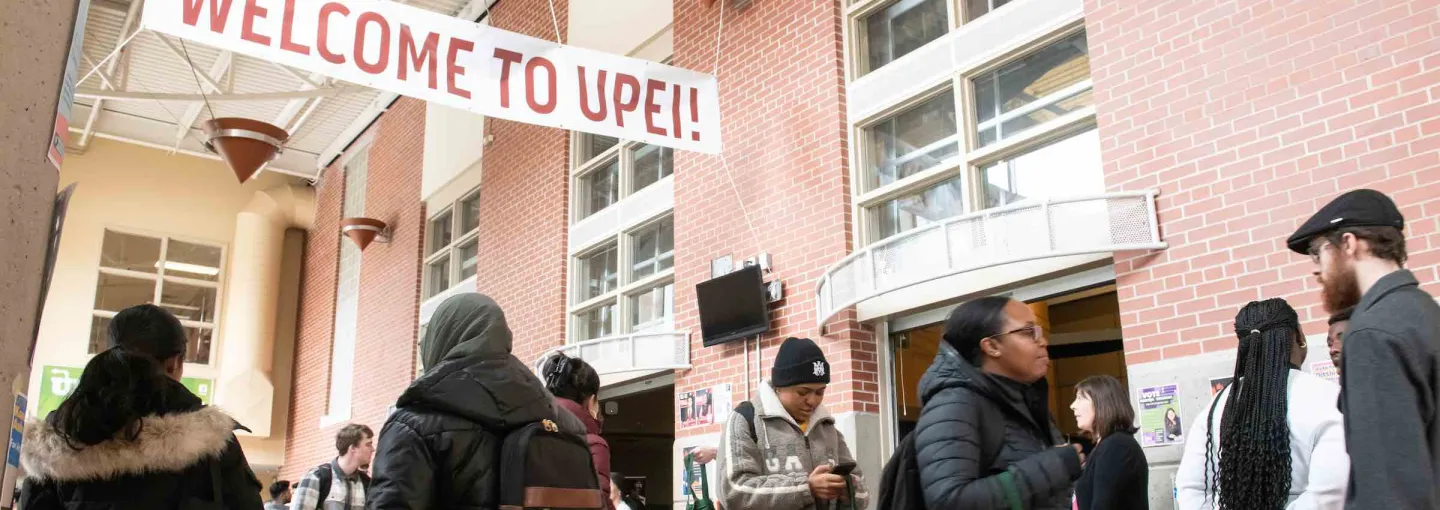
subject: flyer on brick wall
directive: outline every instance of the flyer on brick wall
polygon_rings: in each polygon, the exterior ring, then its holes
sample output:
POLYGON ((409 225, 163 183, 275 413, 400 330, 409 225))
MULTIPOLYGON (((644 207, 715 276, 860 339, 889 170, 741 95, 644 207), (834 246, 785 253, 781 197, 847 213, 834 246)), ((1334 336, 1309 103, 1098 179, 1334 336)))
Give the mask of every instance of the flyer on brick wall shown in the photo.
POLYGON ((1311 372, 1315 375, 1321 378, 1336 384, 1340 384, 1339 375, 1337 368, 1331 360, 1322 360, 1311 363, 1311 372))
POLYGON ((1142 447, 1150 447, 1180 444, 1184 443, 1178 385, 1169 384, 1141 388, 1139 398, 1142 447))

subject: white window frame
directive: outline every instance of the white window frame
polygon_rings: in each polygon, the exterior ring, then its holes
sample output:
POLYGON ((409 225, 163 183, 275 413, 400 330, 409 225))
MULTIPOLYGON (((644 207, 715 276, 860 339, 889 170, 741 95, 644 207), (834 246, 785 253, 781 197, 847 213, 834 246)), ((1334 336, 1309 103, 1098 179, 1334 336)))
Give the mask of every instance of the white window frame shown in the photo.
MULTIPOLYGON (((363 271, 363 259, 358 248, 347 239, 337 236, 338 243, 335 315, 333 324, 326 413, 320 419, 319 426, 323 429, 349 420, 352 412, 354 385, 354 365, 358 336, 360 281, 363 271), (353 261, 352 276, 345 273, 347 256, 353 261), (353 286, 349 281, 346 276, 353 278, 353 286), (353 295, 345 295, 352 288, 353 295)), ((363 138, 340 162, 343 189, 341 207, 342 217, 363 216, 366 206, 370 144, 374 139, 373 134, 363 138)))
MULTIPOLYGON (((120 234, 160 240, 160 251, 155 274, 104 266, 104 243, 102 234, 101 251, 96 262, 97 274, 95 289, 98 294, 99 274, 154 281, 154 290, 150 303, 160 306, 163 292, 163 283, 167 282, 215 290, 214 322, 205 322, 180 319, 182 326, 189 328, 206 329, 210 331, 211 337, 207 363, 185 362, 186 367, 219 367, 218 358, 220 340, 219 331, 223 306, 223 295, 227 258, 227 246, 220 243, 157 233, 117 226, 105 226, 103 230, 120 234), (169 245, 171 240, 190 244, 220 249, 220 257, 216 281, 212 282, 167 274, 166 265, 169 245)), ((97 310, 92 297, 91 304, 91 329, 95 318, 113 319, 120 310, 97 310)), ((86 336, 86 352, 92 355, 99 352, 90 352, 90 337, 86 336)))
POLYGON ((640 324, 632 324, 630 320, 632 309, 629 298, 675 283, 675 251, 672 245, 670 267, 640 279, 631 278, 634 267, 634 236, 666 220, 671 221, 672 237, 674 232, 673 209, 662 213, 630 226, 613 236, 604 238, 578 252, 570 258, 570 297, 568 337, 570 343, 594 339, 584 337, 585 315, 604 306, 615 305, 615 312, 612 316, 611 334, 606 336, 622 335, 639 331, 659 331, 665 324, 674 325, 673 296, 668 308, 672 312, 663 319, 640 324), (583 259, 612 247, 616 247, 616 286, 606 293, 590 298, 582 298, 586 286, 583 259))
POLYGON ((479 199, 480 191, 478 186, 473 188, 447 206, 432 214, 426 220, 426 237, 424 243, 425 251, 429 250, 433 231, 430 227, 437 218, 449 212, 451 227, 451 242, 432 253, 425 256, 422 266, 422 296, 426 296, 422 302, 441 297, 448 291, 469 282, 473 282, 474 276, 460 278, 462 262, 459 257, 459 248, 472 242, 478 242, 479 218, 475 218, 475 228, 464 232, 460 231, 461 223, 461 204, 472 199, 479 199), (432 263, 449 256, 447 267, 450 285, 443 289, 431 288, 432 263))
MULTIPOLYGON (((964 189, 961 214, 979 211, 984 208, 984 179, 980 169, 995 162, 1022 155, 1056 141, 1095 128, 1096 117, 1093 105, 1078 109, 981 148, 978 143, 979 124, 975 104, 974 80, 1014 62, 1024 59, 1047 47, 1084 31, 1083 23, 1067 25, 1029 42, 1019 49, 980 66, 958 72, 943 84, 906 99, 852 124, 851 165, 852 183, 868 183, 871 173, 879 170, 870 168, 870 130, 901 113, 949 90, 955 91, 958 138, 945 138, 961 144, 959 154, 895 182, 866 191, 864 186, 852 186, 854 215, 862 220, 854 223, 855 235, 866 245, 882 241, 880 234, 881 215, 875 209, 889 201, 924 191, 930 187, 961 175, 964 189)), ((1030 112, 1093 86, 1093 79, 1087 79, 1039 99, 1031 104, 986 122, 986 127, 1030 112)), ((852 9, 851 27, 853 40, 856 25, 863 29, 863 24, 855 18, 889 3, 883 0, 865 0, 852 9)))
MULTIPOLYGON (((572 152, 577 160, 572 175, 571 224, 578 223, 617 206, 634 194, 647 188, 657 185, 666 178, 674 177, 675 171, 672 149, 671 174, 655 181, 643 188, 635 189, 634 184, 635 159, 638 151, 648 144, 621 139, 616 145, 585 161, 579 161, 581 149, 591 135, 577 132, 572 137, 572 152), (613 161, 618 161, 617 190, 617 199, 607 206, 582 215, 580 211, 588 198, 589 188, 583 183, 585 179, 607 167, 613 161)), ((656 146, 659 151, 665 147, 656 146)))

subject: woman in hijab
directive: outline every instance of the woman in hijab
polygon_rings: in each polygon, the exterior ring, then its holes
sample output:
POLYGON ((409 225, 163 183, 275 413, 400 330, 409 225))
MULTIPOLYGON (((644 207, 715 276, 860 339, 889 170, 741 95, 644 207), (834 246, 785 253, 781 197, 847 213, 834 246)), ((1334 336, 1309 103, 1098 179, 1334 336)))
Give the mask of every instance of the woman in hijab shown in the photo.
POLYGON ((491 508, 499 507, 498 482, 500 444, 510 430, 544 419, 554 420, 564 431, 579 435, 586 430, 571 414, 557 407, 549 393, 527 367, 511 354, 512 338, 503 312, 493 299, 473 292, 450 297, 438 307, 420 344, 424 372, 401 396, 380 435, 372 468, 373 481, 366 500, 370 509, 491 508))

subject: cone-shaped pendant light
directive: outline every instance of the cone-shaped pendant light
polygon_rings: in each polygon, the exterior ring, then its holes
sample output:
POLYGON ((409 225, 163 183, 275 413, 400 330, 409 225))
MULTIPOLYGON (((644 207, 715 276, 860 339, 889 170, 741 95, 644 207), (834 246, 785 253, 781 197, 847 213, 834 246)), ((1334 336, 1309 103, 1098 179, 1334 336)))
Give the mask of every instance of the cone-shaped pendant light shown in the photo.
POLYGON ((375 240, 383 243, 389 242, 389 236, 388 225, 383 221, 371 218, 361 217, 353 217, 341 219, 341 233, 350 238, 362 252, 375 240))
POLYGON ((289 135, 284 129, 258 120, 239 118, 214 118, 203 123, 202 128, 206 136, 206 148, 218 155, 233 171, 241 183, 246 182, 265 164, 278 156, 289 135))

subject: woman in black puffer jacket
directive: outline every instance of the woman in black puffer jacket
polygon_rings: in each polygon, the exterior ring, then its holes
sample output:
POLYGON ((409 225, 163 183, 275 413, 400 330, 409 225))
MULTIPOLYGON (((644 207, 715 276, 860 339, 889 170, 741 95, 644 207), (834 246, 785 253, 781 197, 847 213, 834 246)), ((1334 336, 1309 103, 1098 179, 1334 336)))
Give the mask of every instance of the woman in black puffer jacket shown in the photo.
POLYGON ((1078 445, 1062 445, 1059 433, 1052 424, 1048 408, 1048 388, 1044 380, 1049 364, 1046 339, 1031 309, 1023 303, 1002 297, 987 297, 961 304, 948 317, 939 355, 919 383, 923 407, 916 431, 915 450, 926 507, 933 510, 962 508, 976 510, 1006 510, 1017 507, 1038 510, 1070 510, 1074 482, 1082 472, 1078 445), (998 438, 993 445, 985 438, 998 438))
POLYGON ((501 309, 491 298, 473 292, 449 298, 438 307, 420 344, 424 373, 400 396, 395 410, 380 433, 372 466, 372 484, 366 495, 368 509, 495 508, 499 507, 499 448, 509 430, 544 419, 553 420, 563 431, 582 436, 586 428, 568 412, 556 406, 553 399, 529 368, 511 354, 512 338, 501 309))
POLYGON ((153 357, 118 346, 96 355, 86 366, 75 389, 45 423, 32 423, 26 427, 21 462, 29 477, 22 486, 21 507, 30 510, 220 509, 237 510, 261 510, 260 488, 234 436, 237 422, 217 408, 205 406, 179 382, 167 377, 153 357))

